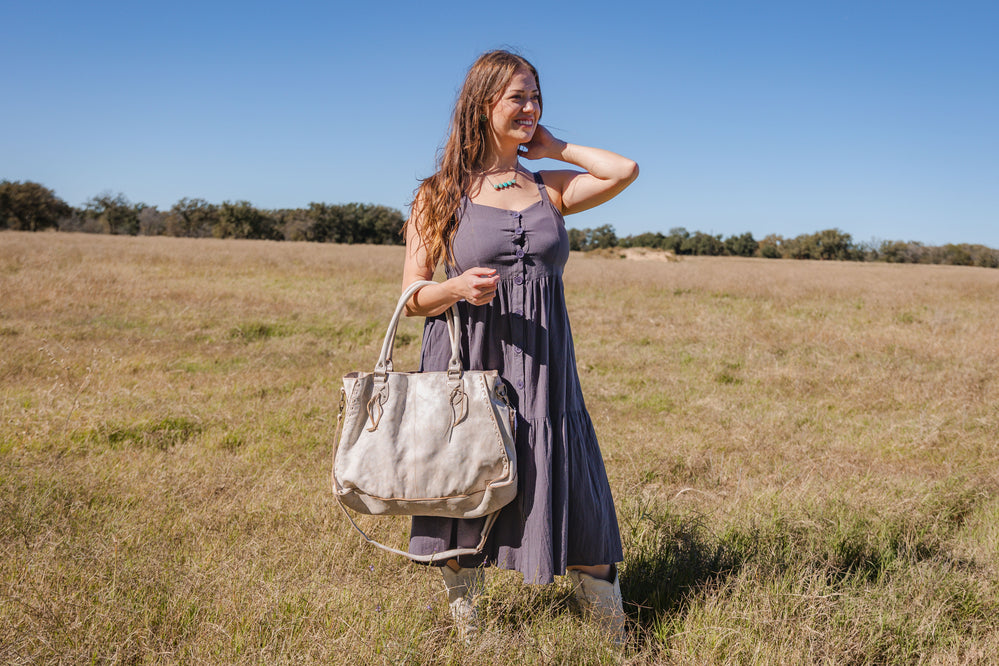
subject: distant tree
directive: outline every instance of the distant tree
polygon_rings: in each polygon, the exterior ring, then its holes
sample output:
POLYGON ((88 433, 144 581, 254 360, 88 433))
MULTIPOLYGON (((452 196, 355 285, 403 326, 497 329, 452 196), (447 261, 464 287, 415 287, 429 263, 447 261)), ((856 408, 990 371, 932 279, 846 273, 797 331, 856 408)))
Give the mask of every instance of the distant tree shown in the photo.
POLYGON ((939 263, 945 263, 950 265, 969 266, 975 265, 973 259, 967 245, 948 244, 942 247, 943 260, 939 263))
POLYGON ((169 214, 158 210, 156 206, 148 206, 139 211, 139 235, 148 236, 157 236, 165 234, 167 222, 169 214))
POLYGON ((759 244, 753 237, 750 231, 738 236, 733 235, 724 240, 724 244, 725 250, 729 255, 736 256, 750 257, 755 256, 759 248, 759 244))
POLYGON ((400 234, 405 218, 399 210, 381 205, 354 203, 340 205, 312 202, 307 210, 281 211, 276 224, 284 225, 284 234, 287 239, 340 243, 404 244, 404 237, 400 234))
POLYGON ((680 253, 685 254, 715 256, 724 254, 725 247, 719 235, 711 235, 699 231, 683 240, 680 249, 680 253))
POLYGON ((248 201, 239 201, 234 203, 226 201, 217 208, 217 218, 211 233, 217 238, 261 239, 275 240, 281 238, 281 234, 276 228, 274 221, 270 216, 252 206, 248 201))
POLYGON ((690 236, 690 232, 685 227, 674 227, 669 230, 664 243, 663 249, 671 250, 676 254, 681 254, 682 250, 683 244, 690 236))
POLYGON ((338 240, 337 242, 371 243, 380 244, 402 244, 403 239, 399 232, 404 221, 402 214, 397 210, 378 205, 370 204, 349 203, 340 207, 340 213, 343 229, 348 230, 349 240, 338 240))
POLYGON ((341 207, 324 203, 311 202, 307 210, 301 211, 301 217, 298 232, 302 239, 315 242, 331 242, 346 243, 353 242, 353 230, 348 229, 343 217, 341 207))
POLYGON ((972 245, 968 248, 972 256, 974 265, 981 267, 992 268, 999 268, 999 250, 992 249, 982 245, 972 245))
POLYGON ((874 239, 872 240, 855 244, 854 248, 857 260, 871 262, 880 260, 880 242, 874 239))
POLYGON ((863 252, 853 244, 851 235, 836 229, 829 229, 811 234, 803 234, 784 242, 783 256, 795 259, 845 260, 860 260, 863 256, 863 252))
POLYGON ((893 241, 882 241, 878 249, 879 260, 889 263, 919 263, 921 257, 923 253, 923 246, 919 243, 915 242, 893 241))
POLYGON ((858 260, 862 254, 854 244, 850 234, 834 228, 821 231, 816 234, 816 242, 818 246, 818 258, 826 260, 858 260))
POLYGON ((139 213, 145 208, 145 204, 132 204, 123 193, 114 194, 109 191, 105 191, 85 202, 82 213, 84 218, 96 222, 103 233, 127 235, 136 235, 139 230, 139 213))
POLYGON ((941 246, 927 246, 915 241, 883 241, 879 248, 879 259, 891 263, 910 263, 941 264, 995 268, 999 268, 999 250, 976 244, 948 244, 941 246))
POLYGON ((596 249, 612 248, 618 246, 618 239, 612 225, 606 224, 596 228, 572 229, 568 230, 570 250, 577 251, 590 251, 596 249))
POLYGON ((782 258, 782 247, 785 239, 781 236, 776 234, 769 234, 758 243, 760 256, 766 258, 782 258))
POLYGON ((815 242, 815 234, 802 234, 793 238, 785 240, 782 246, 782 256, 786 258, 797 259, 818 259, 818 248, 815 242))
POLYGON ((933 263, 934 252, 936 248, 929 246, 917 241, 910 241, 904 244, 904 253, 905 263, 924 264, 933 263))
POLYGON ((73 210, 67 203, 55 195, 53 191, 37 183, 29 181, 17 182, 2 180, 0 184, 0 229, 5 228, 28 231, 37 231, 58 226, 60 220, 70 216, 73 210))
POLYGON ((306 234, 309 224, 307 213, 306 209, 279 209, 268 212, 274 221, 275 228, 279 230, 284 240, 295 241, 307 241, 306 234))
POLYGON ((371 238, 368 242, 393 245, 404 244, 405 240, 400 232, 405 221, 405 217, 399 210, 379 205, 374 205, 366 212, 365 223, 365 228, 370 230, 371 238))
POLYGON ((606 224, 591 230, 587 238, 586 244, 588 250, 614 248, 617 244, 617 238, 613 225, 606 224))
POLYGON ((338 216, 339 224, 336 242, 345 243, 367 243, 367 234, 363 228, 364 205, 355 203, 332 206, 338 216))
POLYGON ((665 249, 667 237, 659 232, 652 233, 648 232, 632 236, 628 236, 619 240, 620 247, 638 247, 656 249, 665 249))
POLYGON ((166 225, 166 233, 171 236, 188 237, 208 237, 212 235, 212 230, 218 219, 218 207, 202 199, 189 199, 185 197, 178 201, 170 210, 166 225))

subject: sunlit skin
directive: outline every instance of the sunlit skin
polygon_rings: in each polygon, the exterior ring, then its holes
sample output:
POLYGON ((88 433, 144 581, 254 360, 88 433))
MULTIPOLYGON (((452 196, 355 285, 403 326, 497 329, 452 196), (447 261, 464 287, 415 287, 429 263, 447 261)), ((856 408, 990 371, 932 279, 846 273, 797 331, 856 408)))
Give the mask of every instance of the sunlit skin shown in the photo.
MULTIPOLYGON (((539 122, 541 115, 538 84, 528 69, 518 69, 486 114, 488 127, 487 151, 482 172, 474 176, 467 195, 474 203, 512 210, 522 210, 539 200, 540 194, 536 188, 523 186, 533 181, 530 174, 520 168, 519 158, 533 160, 545 158, 561 161, 579 168, 539 172, 551 201, 565 215, 583 211, 610 200, 631 183, 638 175, 638 166, 634 161, 609 151, 567 143, 557 138, 539 122), (497 190, 492 185, 516 178, 518 186, 497 190)), ((412 297, 406 308, 407 316, 437 316, 461 299, 476 306, 490 303, 496 294, 499 276, 493 268, 473 267, 455 277, 421 289, 412 297)), ((435 267, 429 264, 418 231, 421 226, 417 217, 407 228, 407 248, 403 274, 403 288, 417 280, 431 280, 435 267)), ((596 566, 570 566, 594 577, 608 579, 612 569, 610 563, 596 566)), ((455 570, 460 568, 453 559, 446 564, 455 570)), ((418 201, 413 210, 418 211, 418 201)))

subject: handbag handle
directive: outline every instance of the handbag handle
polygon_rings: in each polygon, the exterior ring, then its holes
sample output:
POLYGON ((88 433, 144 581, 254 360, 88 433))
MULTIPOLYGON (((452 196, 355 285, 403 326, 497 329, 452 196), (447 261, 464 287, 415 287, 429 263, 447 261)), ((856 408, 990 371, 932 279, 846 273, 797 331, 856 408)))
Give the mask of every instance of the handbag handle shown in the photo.
MULTIPOLYGON (((386 373, 393 371, 392 358, 395 338, 400 318, 407 302, 414 293, 425 286, 438 284, 432 281, 420 280, 412 283, 405 289, 400 297, 395 310, 389 323, 380 353, 373 373, 378 377, 384 377, 386 373)), ((449 376, 461 377, 463 370, 460 358, 459 332, 456 323, 458 315, 456 304, 452 304, 445 312, 451 347, 451 355, 448 366, 448 372, 449 376)))

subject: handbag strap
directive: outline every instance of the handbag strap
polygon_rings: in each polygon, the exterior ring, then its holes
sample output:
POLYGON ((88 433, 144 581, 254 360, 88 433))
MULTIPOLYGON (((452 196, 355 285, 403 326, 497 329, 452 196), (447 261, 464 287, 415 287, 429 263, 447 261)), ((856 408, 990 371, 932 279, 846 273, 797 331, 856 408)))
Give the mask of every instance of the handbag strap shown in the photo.
MULTIPOLYGON (((438 283, 431 281, 419 280, 413 282, 404 290, 397 303, 395 310, 389 323, 380 353, 375 366, 374 374, 380 376, 393 370, 392 363, 392 356, 398 324, 407 303, 414 293, 425 286, 433 285, 438 283)), ((462 372, 460 357, 459 333, 456 322, 458 318, 457 306, 453 303, 445 312, 451 346, 451 355, 448 366, 448 373, 460 377, 462 372)))
POLYGON ((337 495, 337 502, 351 524, 365 541, 386 551, 394 554, 403 556, 414 561, 430 564, 441 561, 445 561, 463 555, 475 555, 480 554, 499 515, 499 511, 486 515, 479 543, 473 548, 456 548, 427 555, 417 555, 385 545, 369 537, 357 524, 351 516, 337 495))

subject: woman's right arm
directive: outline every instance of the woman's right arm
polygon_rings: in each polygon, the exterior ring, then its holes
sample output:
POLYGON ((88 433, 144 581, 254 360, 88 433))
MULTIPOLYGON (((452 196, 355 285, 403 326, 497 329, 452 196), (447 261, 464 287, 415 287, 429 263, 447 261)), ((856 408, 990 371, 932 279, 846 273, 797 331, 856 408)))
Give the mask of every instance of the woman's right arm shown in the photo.
MULTIPOLYGON (((490 302, 495 295, 499 277, 494 269, 476 267, 468 270, 460 275, 442 282, 422 287, 408 301, 405 310, 406 316, 435 316, 442 313, 455 303, 463 299, 473 305, 483 305, 490 302)), ((420 234, 419 197, 413 206, 413 213, 407 227, 405 260, 403 274, 403 290, 417 280, 431 280, 434 272, 434 267, 429 265, 425 245, 420 234)))

